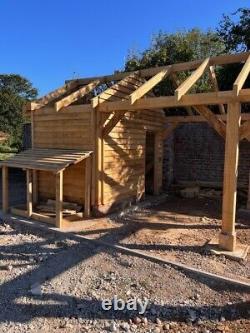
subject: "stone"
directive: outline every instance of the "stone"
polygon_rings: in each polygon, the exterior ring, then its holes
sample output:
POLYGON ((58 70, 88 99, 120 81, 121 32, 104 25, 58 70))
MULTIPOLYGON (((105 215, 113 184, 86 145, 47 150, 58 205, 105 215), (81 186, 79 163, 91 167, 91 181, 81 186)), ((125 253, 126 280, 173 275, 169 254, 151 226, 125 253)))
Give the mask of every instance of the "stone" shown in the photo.
POLYGON ((130 327, 129 323, 125 322, 126 323, 123 323, 120 325, 121 329, 125 331, 125 332, 129 332, 130 328, 130 327))
POLYGON ((144 326, 147 326, 148 325, 148 321, 147 317, 143 317, 142 320, 142 324, 143 322, 144 326))
POLYGON ((155 321, 157 325, 161 325, 162 323, 160 319, 158 318, 157 317, 155 321))
POLYGON ((133 323, 137 325, 141 323, 142 322, 141 318, 137 317, 133 318, 133 323))
POLYGON ((109 327, 109 331, 112 332, 118 332, 117 324, 115 322, 111 322, 110 326, 109 327))
POLYGON ((154 327, 153 333, 161 333, 161 328, 157 327, 155 329, 154 327))
POLYGON ((168 324, 164 324, 162 328, 164 328, 162 329, 166 331, 170 329, 170 325, 168 324))

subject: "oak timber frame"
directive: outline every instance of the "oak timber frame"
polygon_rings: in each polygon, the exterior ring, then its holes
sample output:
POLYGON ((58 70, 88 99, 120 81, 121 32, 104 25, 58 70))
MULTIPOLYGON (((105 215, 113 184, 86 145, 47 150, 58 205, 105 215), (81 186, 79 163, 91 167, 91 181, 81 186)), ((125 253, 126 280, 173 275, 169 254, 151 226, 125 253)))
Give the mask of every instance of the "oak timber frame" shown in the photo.
MULTIPOLYGON (((123 72, 105 76, 66 81, 64 86, 36 101, 28 103, 25 110, 31 113, 53 103, 56 113, 93 91, 100 85, 112 81, 112 85, 100 94, 95 96, 90 103, 81 106, 92 111, 96 128, 95 133, 95 151, 93 157, 94 161, 92 171, 94 175, 91 191, 92 204, 103 201, 102 194, 103 160, 103 139, 129 111, 135 113, 145 110, 154 110, 165 109, 166 115, 164 122, 165 129, 157 133, 157 141, 166 139, 179 124, 187 122, 195 122, 206 121, 221 136, 225 139, 225 159, 222 216, 222 228, 220 236, 220 247, 226 250, 234 252, 236 245, 235 222, 239 141, 243 139, 250 139, 250 114, 241 114, 241 103, 250 103, 250 89, 242 89, 250 71, 250 52, 236 54, 222 55, 201 60, 146 69, 133 72, 123 72), (233 63, 244 63, 242 69, 234 83, 231 91, 219 91, 219 86, 217 81, 215 67, 233 63), (154 97, 150 93, 155 86, 168 77, 175 83, 175 96, 168 96, 154 97), (210 92, 187 94, 207 70, 214 90, 210 92), (167 117, 167 109, 174 107, 183 107, 187 110, 188 116, 167 117), (134 84, 132 80, 141 78, 140 84, 136 85, 134 92, 123 94, 127 89, 127 84, 134 84), (191 75, 183 82, 179 82, 177 75, 180 71, 192 71, 191 75), (219 114, 214 113, 210 107, 217 104, 219 114)), ((162 172, 158 167, 159 174, 155 181, 155 194, 160 192, 162 180, 162 172)), ((61 198, 60 185, 62 181, 62 175, 58 175, 58 198, 61 198)), ((7 189, 4 185, 5 199, 2 206, 7 207, 7 189)), ((6 169, 3 173, 5 185, 7 173, 6 169)), ((57 206, 59 212, 61 207, 57 206)), ((155 164, 157 159, 156 155, 155 164)))

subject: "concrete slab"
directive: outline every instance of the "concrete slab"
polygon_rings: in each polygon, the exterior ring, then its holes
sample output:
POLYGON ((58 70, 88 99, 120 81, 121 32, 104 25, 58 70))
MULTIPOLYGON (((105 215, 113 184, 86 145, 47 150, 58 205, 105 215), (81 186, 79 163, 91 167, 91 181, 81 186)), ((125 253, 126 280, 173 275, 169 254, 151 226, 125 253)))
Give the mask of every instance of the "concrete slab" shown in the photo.
POLYGON ((249 248, 249 245, 237 244, 236 245, 236 250, 234 251, 228 251, 224 250, 219 247, 219 241, 218 237, 217 237, 213 239, 206 244, 206 249, 213 254, 218 255, 223 255, 228 258, 238 261, 245 260, 247 256, 249 248))

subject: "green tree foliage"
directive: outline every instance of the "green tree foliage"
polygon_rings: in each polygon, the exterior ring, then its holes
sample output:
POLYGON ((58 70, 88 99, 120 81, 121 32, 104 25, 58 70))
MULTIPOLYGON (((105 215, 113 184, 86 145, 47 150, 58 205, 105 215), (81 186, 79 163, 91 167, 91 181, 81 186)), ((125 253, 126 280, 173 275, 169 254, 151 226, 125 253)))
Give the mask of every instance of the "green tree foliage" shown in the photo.
POLYGON ((28 80, 23 77, 19 75, 13 74, 0 74, 0 130, 7 133, 11 134, 10 145, 20 148, 21 143, 22 133, 22 128, 24 120, 22 109, 24 102, 37 96, 37 91, 28 80))
MULTIPOLYGON (((150 47, 141 53, 130 52, 125 67, 125 71, 132 71, 147 68, 174 64, 175 63, 190 61, 218 55, 224 52, 225 46, 223 42, 216 32, 209 31, 205 32, 198 29, 192 29, 192 30, 170 34, 161 32, 154 36, 150 47)), ((165 95, 172 95, 175 89, 175 85, 172 80, 167 78, 154 88, 154 93, 156 96, 165 95)), ((208 75, 204 75, 191 90, 200 91, 207 91, 212 89, 208 75)), ((178 73, 178 79, 181 83, 191 72, 184 72, 178 73)), ((171 114, 179 113, 181 109, 171 109, 171 114)), ((186 110, 182 110, 183 113, 186 114, 186 110)))
POLYGON ((226 15, 223 15, 223 18, 219 25, 217 31, 220 37, 224 40, 227 52, 242 52, 250 50, 250 8, 240 8, 230 16, 226 15))
MULTIPOLYGON (((224 14, 222 21, 221 21, 217 30, 218 35, 223 39, 226 48, 226 52, 231 53, 239 52, 250 51, 250 9, 246 8, 240 8, 234 13, 230 16, 224 14)), ((231 89, 234 82, 243 65, 241 64, 233 64, 222 67, 218 74, 219 76, 220 88, 223 90, 227 90, 231 89)), ((249 88, 250 86, 250 78, 246 82, 244 87, 249 88)), ((246 111, 245 106, 244 109, 246 111)))

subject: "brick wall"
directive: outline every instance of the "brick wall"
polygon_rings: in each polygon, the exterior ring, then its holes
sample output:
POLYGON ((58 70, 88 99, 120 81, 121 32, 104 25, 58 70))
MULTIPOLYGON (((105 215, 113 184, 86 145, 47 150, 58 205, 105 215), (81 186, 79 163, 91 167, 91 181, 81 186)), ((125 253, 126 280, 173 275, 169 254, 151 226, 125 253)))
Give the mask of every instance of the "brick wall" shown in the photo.
MULTIPOLYGON (((178 127, 174 132, 173 136, 165 142, 164 175, 164 183, 165 189, 170 182, 187 181, 223 182, 224 156, 224 139, 219 136, 207 123, 196 123, 194 124, 184 124, 178 127), (172 151, 173 158, 169 158, 169 151, 172 151), (173 170, 172 175, 169 175, 168 169, 173 170)), ((239 180, 238 178, 238 183, 241 187, 248 188, 249 181, 250 161, 250 142, 245 140, 240 143, 239 180)))

